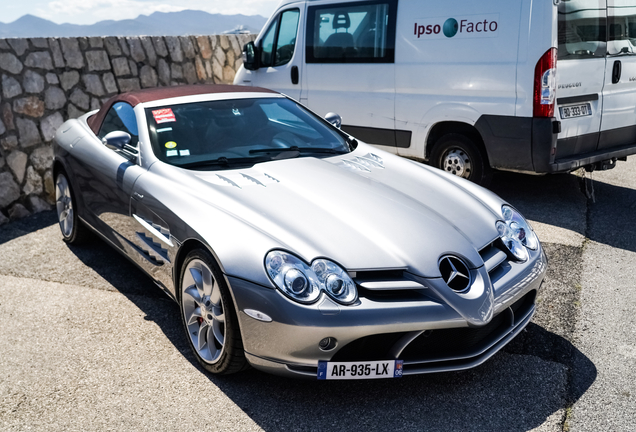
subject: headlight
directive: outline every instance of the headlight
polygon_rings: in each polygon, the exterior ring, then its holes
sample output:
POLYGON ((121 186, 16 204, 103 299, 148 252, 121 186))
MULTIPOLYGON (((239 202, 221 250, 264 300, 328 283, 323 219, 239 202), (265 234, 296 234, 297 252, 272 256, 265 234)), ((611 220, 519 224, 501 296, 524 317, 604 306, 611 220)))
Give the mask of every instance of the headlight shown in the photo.
POLYGON ((507 248, 518 260, 525 261, 529 258, 527 249, 536 250, 539 243, 536 235, 522 215, 509 206, 505 205, 502 208, 502 213, 503 221, 497 221, 496 226, 500 237, 507 248))
POLYGON ((340 266, 326 259, 317 259, 312 262, 311 266, 307 265, 303 261, 291 254, 281 251, 271 251, 266 255, 265 264, 267 273, 276 286, 288 296, 301 303, 313 303, 318 299, 322 290, 338 302, 344 304, 352 304, 357 298, 357 291, 354 283, 346 272, 340 266))

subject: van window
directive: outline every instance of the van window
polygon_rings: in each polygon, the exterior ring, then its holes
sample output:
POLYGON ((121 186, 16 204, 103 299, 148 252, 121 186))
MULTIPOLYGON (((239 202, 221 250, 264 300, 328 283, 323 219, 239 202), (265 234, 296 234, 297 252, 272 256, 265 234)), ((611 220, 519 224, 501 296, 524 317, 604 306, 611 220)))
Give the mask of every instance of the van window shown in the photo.
POLYGON ((395 27, 397 4, 393 1, 372 1, 308 7, 306 61, 308 63, 394 63, 395 27))
POLYGON ((606 53, 606 5, 605 0, 578 0, 576 1, 563 1, 559 3, 558 12, 558 60, 594 58, 603 58, 606 53))
POLYGON ((631 1, 615 1, 608 4, 608 42, 607 51, 608 55, 616 56, 623 55, 636 55, 636 5, 631 1))
POLYGON ((281 66, 288 63, 293 56, 295 46, 299 17, 300 13, 298 9, 293 9, 282 12, 272 23, 266 32, 260 43, 261 57, 261 66, 266 67, 275 66, 281 66))

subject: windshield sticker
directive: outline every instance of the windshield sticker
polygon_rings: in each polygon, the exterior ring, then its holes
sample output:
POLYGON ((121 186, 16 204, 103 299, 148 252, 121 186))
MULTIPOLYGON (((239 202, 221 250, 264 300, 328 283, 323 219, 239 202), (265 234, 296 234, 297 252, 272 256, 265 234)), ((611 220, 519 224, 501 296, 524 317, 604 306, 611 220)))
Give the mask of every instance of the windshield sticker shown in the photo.
POLYGON ((179 153, 180 156, 190 156, 190 151, 186 149, 187 150, 180 150, 179 153))
POLYGON ((167 157, 176 156, 178 155, 178 151, 176 150, 168 150, 167 149, 166 154, 167 157))
POLYGON ((173 141, 170 141, 165 143, 165 147, 169 149, 173 149, 173 148, 177 147, 177 143, 173 141))
POLYGON ((164 109, 156 110, 152 111, 153 116, 157 124, 159 124, 169 122, 176 122, 176 119, 174 114, 171 108, 168 108, 164 109))
POLYGON ((156 132, 159 133, 172 131, 172 127, 167 127, 165 128, 157 129, 156 132))

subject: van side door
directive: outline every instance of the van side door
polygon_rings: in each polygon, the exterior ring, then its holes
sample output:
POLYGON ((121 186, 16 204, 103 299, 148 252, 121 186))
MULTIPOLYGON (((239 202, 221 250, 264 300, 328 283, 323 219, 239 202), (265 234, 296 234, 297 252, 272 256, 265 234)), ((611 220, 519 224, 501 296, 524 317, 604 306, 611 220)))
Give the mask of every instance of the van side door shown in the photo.
POLYGON ((302 37, 302 32, 298 33, 298 27, 304 14, 305 8, 304 4, 289 6, 280 12, 271 20, 269 25, 257 42, 260 68, 252 73, 252 85, 260 86, 278 91, 287 95, 296 100, 300 100, 302 96, 302 79, 301 75, 302 59, 302 37))
POLYGON ((603 96, 603 91, 606 63, 606 20, 607 13, 605 0, 575 0, 559 2, 558 10, 558 51, 557 74, 557 100, 555 116, 561 123, 561 131, 558 136, 556 155, 557 160, 576 155, 595 151, 598 145, 602 114, 605 110, 603 96))
POLYGON ((607 56, 603 94, 603 110, 598 150, 636 144, 636 0, 607 0, 607 56))
POLYGON ((307 9, 305 56, 306 63, 307 103, 310 109, 322 116, 331 111, 342 115, 343 130, 370 144, 388 146, 387 150, 395 149, 398 144, 394 121, 395 83, 395 45, 397 0, 370 0, 372 1, 339 3, 323 1, 312 2, 307 9))

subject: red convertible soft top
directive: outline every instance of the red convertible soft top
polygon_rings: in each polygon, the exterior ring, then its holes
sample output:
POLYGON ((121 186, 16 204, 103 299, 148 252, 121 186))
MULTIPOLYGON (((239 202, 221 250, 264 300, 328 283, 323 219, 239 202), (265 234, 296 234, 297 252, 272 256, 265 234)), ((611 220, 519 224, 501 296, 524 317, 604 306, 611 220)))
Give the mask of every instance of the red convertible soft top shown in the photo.
POLYGON ((107 100, 96 114, 88 118, 87 123, 93 132, 97 134, 102 123, 109 109, 117 102, 125 102, 134 107, 140 103, 144 103, 159 100, 177 97, 206 94, 223 93, 243 93, 247 92, 266 93, 278 93, 268 89, 257 87, 240 86, 228 85, 186 85, 182 86, 161 87, 132 91, 116 95, 107 100))

